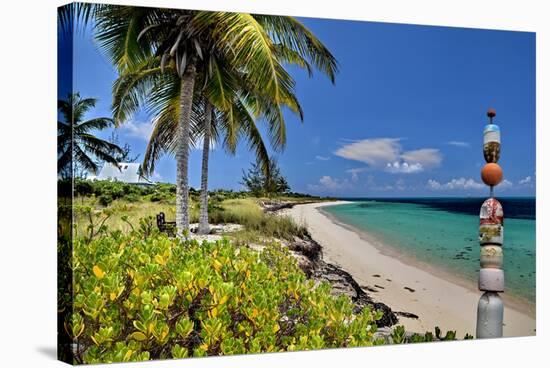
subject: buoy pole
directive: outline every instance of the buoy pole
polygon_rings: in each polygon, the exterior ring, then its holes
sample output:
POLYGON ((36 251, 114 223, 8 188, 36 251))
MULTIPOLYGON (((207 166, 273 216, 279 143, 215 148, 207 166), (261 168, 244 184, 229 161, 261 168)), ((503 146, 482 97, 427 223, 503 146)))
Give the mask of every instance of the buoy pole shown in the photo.
POLYGON ((496 114, 495 109, 488 109, 489 124, 484 128, 483 151, 486 164, 482 169, 481 176, 484 183, 490 187, 490 196, 482 205, 480 211, 479 239, 480 243, 480 267, 478 287, 483 293, 478 303, 476 333, 476 338, 488 338, 503 337, 503 323, 504 305, 499 293, 504 291, 503 253, 502 249, 503 243, 504 220, 502 207, 499 201, 494 198, 494 187, 502 181, 503 177, 502 169, 497 163, 500 157, 500 128, 492 122, 496 114))

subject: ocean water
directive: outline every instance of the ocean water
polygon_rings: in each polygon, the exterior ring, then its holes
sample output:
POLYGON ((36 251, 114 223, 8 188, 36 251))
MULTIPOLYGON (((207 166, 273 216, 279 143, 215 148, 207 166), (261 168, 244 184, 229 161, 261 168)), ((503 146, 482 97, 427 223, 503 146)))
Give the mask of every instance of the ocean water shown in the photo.
MULTIPOLYGON (((415 198, 377 199, 352 199, 354 203, 324 207, 323 210, 332 215, 339 221, 365 231, 387 244, 403 254, 476 283, 479 270, 479 244, 478 240, 479 210, 484 198, 415 198)), ((506 293, 512 294, 531 303, 535 302, 535 283, 536 279, 535 260, 536 253, 535 198, 498 198, 504 208, 504 266, 506 281, 506 293)))

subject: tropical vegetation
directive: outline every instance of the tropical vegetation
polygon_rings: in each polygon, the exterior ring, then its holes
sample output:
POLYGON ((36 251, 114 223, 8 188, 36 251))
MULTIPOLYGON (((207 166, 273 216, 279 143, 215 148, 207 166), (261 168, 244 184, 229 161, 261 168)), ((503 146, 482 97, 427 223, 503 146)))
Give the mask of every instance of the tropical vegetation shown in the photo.
POLYGON ((221 355, 375 345, 376 320, 380 314, 366 308, 358 315, 353 313, 353 305, 348 297, 333 298, 328 284, 315 285, 299 270, 294 261, 281 247, 273 246, 260 253, 246 247, 230 244, 227 240, 214 243, 178 240, 158 234, 152 226, 144 226, 128 235, 117 232, 89 241, 80 237, 74 244, 74 305, 72 314, 65 324, 66 331, 75 340, 75 363, 115 362, 211 355, 221 355))
POLYGON ((86 113, 95 106, 97 99, 93 98, 82 98, 79 93, 73 93, 68 95, 66 100, 58 100, 58 109, 61 119, 57 122, 58 136, 58 174, 66 178, 82 176, 81 171, 96 173, 98 169, 97 159, 112 164, 118 164, 117 156, 125 152, 117 144, 98 138, 93 132, 103 130, 114 126, 113 119, 106 117, 100 117, 84 120, 86 113))
MULTIPOLYGON (((272 241, 260 251, 254 250, 231 236, 215 242, 170 238, 158 231, 152 217, 130 222, 122 217, 131 227, 124 231, 90 221, 85 231, 76 231, 72 247, 71 261, 72 282, 64 284, 59 293, 68 312, 62 327, 72 342, 73 363, 98 363, 134 361, 212 355, 224 355, 422 342, 457 339, 453 330, 443 334, 437 327, 435 333, 408 334, 398 325, 389 336, 377 335, 377 322, 382 313, 365 307, 358 314, 350 298, 344 295, 333 297, 329 283, 316 283, 306 277, 286 248, 272 241)), ((60 250, 62 255, 71 246, 66 242, 60 250)))
MULTIPOLYGON (((151 217, 161 212, 165 213, 167 221, 174 221, 176 185, 159 183, 151 186, 138 186, 114 181, 93 181, 78 179, 74 181, 74 201, 70 204, 73 210, 77 236, 88 236, 90 224, 96 230, 103 224, 114 230, 120 230, 126 233, 135 228, 141 219, 151 217)), ((215 190, 209 192, 209 224, 240 224, 242 228, 230 234, 233 239, 240 242, 251 241, 257 242, 264 238, 292 240, 294 236, 303 236, 306 232, 304 227, 294 223, 290 217, 264 212, 259 204, 268 198, 257 197, 248 191, 215 190)), ((198 223, 200 216, 200 191, 190 188, 190 222, 198 223)), ((278 200, 300 203, 322 200, 320 198, 292 193, 288 193, 283 197, 277 197, 278 200)))
MULTIPOLYGON (((283 67, 285 63, 304 67, 310 74, 314 67, 326 74, 333 81, 337 70, 336 61, 329 51, 312 33, 293 17, 256 15, 241 13, 213 12, 101 5, 91 6, 82 5, 72 9, 78 19, 96 18, 96 39, 109 56, 121 75, 120 83, 115 86, 114 118, 122 121, 140 106, 145 104, 162 121, 169 123, 174 134, 169 138, 171 151, 176 155, 177 173, 176 220, 179 234, 189 227, 188 200, 188 158, 192 128, 194 103, 205 100, 205 121, 207 127, 210 120, 210 105, 228 116, 231 124, 237 124, 236 110, 240 109, 256 119, 261 117, 267 121, 272 143, 277 147, 285 147, 286 132, 282 110, 284 105, 302 117, 302 110, 294 94, 294 80, 283 67)), ((232 125, 229 139, 235 143, 240 128, 232 125)), ((61 21, 67 18, 61 15, 61 21)))
POLYGON ((266 197, 278 196, 282 195, 290 191, 290 187, 285 177, 282 175, 277 163, 276 159, 272 157, 269 160, 269 170, 267 171, 263 170, 259 161, 255 162, 245 173, 244 169, 243 172, 241 184, 252 194, 257 197, 268 196, 266 197))

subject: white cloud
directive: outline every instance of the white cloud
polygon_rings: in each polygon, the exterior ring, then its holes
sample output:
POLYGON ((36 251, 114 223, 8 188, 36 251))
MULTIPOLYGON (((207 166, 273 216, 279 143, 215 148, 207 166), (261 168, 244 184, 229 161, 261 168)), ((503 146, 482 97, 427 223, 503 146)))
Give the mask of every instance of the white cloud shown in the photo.
POLYGON ((330 160, 330 157, 326 156, 322 156, 318 155, 314 157, 317 158, 315 159, 322 161, 326 161, 330 160))
POLYGON ((422 165, 418 163, 409 165, 406 161, 401 163, 397 161, 396 161, 392 163, 388 163, 386 166, 386 171, 390 172, 391 173, 415 173, 423 171, 423 167, 422 165))
POLYGON ((351 188, 351 185, 347 179, 341 180, 342 179, 333 178, 330 176, 325 175, 320 178, 318 184, 312 184, 308 185, 309 189, 322 192, 331 192, 338 191, 351 188))
POLYGON ((437 167, 441 164, 442 157, 439 151, 440 150, 428 148, 423 148, 425 149, 421 149, 403 152, 401 156, 403 160, 411 165, 412 164, 419 164, 426 168, 430 168, 437 167))
POLYGON ((523 179, 519 180, 518 184, 521 185, 531 185, 532 183, 532 177, 530 176, 528 176, 523 179))
MULTIPOLYGON (((432 179, 428 180, 427 187, 432 190, 479 190, 488 189, 490 188, 482 183, 478 182, 471 178, 467 179, 463 177, 459 178, 456 178, 446 183, 441 183, 437 181, 432 179)), ((501 190, 513 188, 514 184, 510 181, 505 179, 495 188, 501 190)))
POLYGON ((468 142, 458 141, 448 141, 447 144, 450 145, 458 147, 462 147, 465 148, 470 147, 470 144, 468 142))
POLYGON ((399 158, 400 150, 399 139, 389 138, 381 138, 377 139, 366 139, 346 144, 339 148, 335 153, 337 156, 352 160, 363 162, 368 164, 371 166, 379 166, 384 165, 388 162, 393 162, 399 158))
POLYGON ((513 183, 510 181, 506 179, 505 179, 495 188, 501 189, 505 189, 513 187, 513 183))
POLYGON ((161 174, 156 171, 154 171, 150 178, 150 179, 154 181, 159 182, 163 181, 163 176, 162 178, 161 174))
POLYGON ((463 177, 460 178, 456 178, 446 183, 441 183, 438 181, 431 179, 428 180, 427 187, 432 190, 472 190, 470 189, 479 190, 488 187, 483 184, 478 182, 471 178, 467 179, 463 177))
POLYGON ((370 167, 386 171, 392 173, 416 173, 433 168, 438 167, 442 161, 442 156, 438 149, 426 148, 416 150, 404 151, 398 138, 377 138, 375 139, 366 139, 345 144, 334 152, 336 156, 365 163, 370 167))
POLYGON ((153 124, 149 123, 145 123, 137 122, 130 121, 122 125, 119 129, 129 136, 142 139, 143 140, 148 141, 150 137, 153 128, 153 124))
POLYGON ((359 178, 359 174, 369 170, 367 167, 363 167, 361 168, 354 168, 346 170, 346 174, 347 173, 351 174, 351 178, 354 182, 358 180, 359 178))

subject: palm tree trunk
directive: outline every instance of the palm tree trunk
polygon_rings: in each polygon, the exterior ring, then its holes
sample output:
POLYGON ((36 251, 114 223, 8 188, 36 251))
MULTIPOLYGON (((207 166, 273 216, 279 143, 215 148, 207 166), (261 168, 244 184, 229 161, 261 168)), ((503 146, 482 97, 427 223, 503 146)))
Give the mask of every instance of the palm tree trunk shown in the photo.
POLYGON ((196 67, 194 61, 191 61, 181 79, 180 106, 181 113, 179 118, 178 131, 178 143, 176 153, 177 174, 176 179, 176 223, 177 235, 181 237, 185 232, 189 230, 189 191, 188 174, 190 121, 192 108, 194 87, 196 75, 196 67))
POLYGON ((204 137, 202 159, 201 184, 200 205, 200 210, 199 233, 202 234, 208 234, 210 231, 208 213, 208 170, 209 154, 211 134, 212 112, 212 106, 208 100, 206 100, 205 110, 204 133, 204 137))

